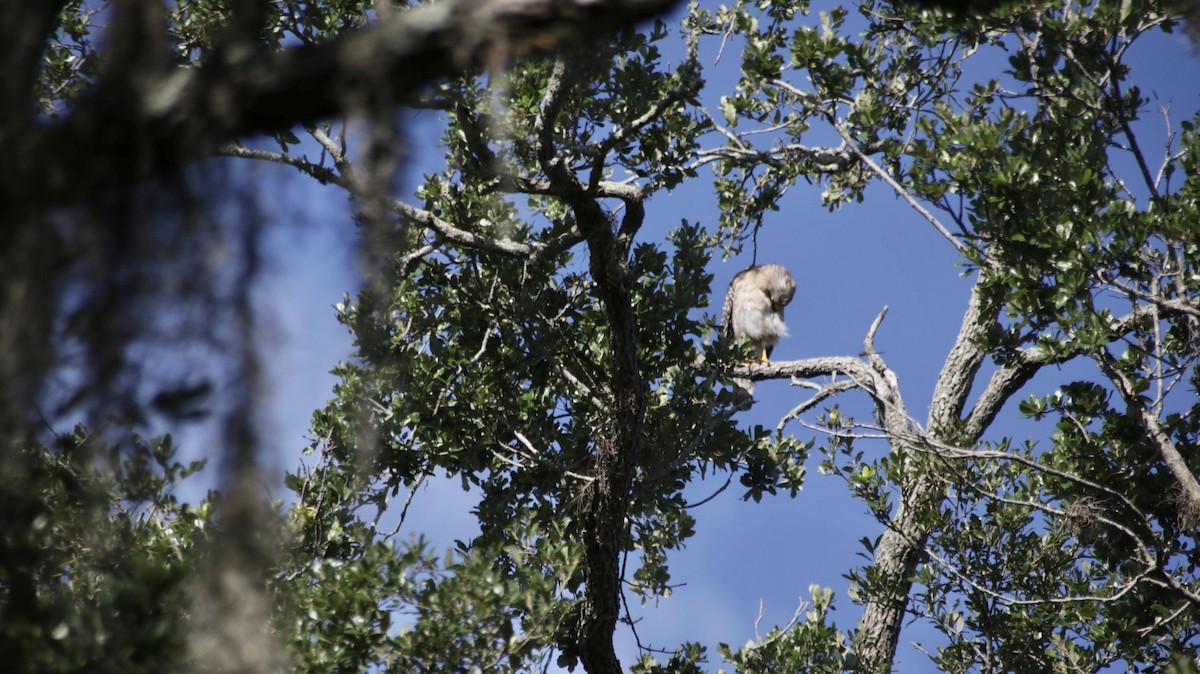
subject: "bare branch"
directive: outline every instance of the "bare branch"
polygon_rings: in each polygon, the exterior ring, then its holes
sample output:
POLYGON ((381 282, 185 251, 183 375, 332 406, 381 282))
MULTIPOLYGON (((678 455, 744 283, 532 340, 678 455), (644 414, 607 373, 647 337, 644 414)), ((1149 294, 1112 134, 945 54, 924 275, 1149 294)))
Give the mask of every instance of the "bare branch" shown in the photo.
POLYGON ((348 189, 352 187, 350 180, 337 172, 323 166, 310 162, 303 158, 280 152, 253 149, 238 145, 228 145, 217 149, 214 154, 220 156, 241 158, 278 163, 295 168, 324 184, 334 184, 348 189))
POLYGON ((871 379, 872 373, 868 365, 860 359, 852 357, 821 357, 790 361, 772 361, 765 363, 758 362, 739 364, 731 369, 731 375, 756 381, 796 377, 803 378, 811 378, 841 373, 867 380, 871 379))
POLYGON ((874 338, 888 310, 886 305, 872 322, 864 341, 866 361, 851 357, 826 357, 793 361, 781 361, 745 363, 736 365, 729 373, 734 377, 756 381, 781 378, 804 379, 841 374, 848 376, 852 383, 844 386, 835 385, 826 392, 819 390, 814 399, 801 404, 780 422, 780 427, 824 398, 850 388, 860 387, 870 395, 876 406, 876 414, 881 426, 897 438, 904 437, 915 423, 908 415, 899 392, 897 377, 874 347, 874 338))
POLYGON ((864 353, 869 356, 879 355, 874 346, 874 339, 877 332, 888 312, 888 306, 885 305, 881 310, 870 326, 863 345, 864 353))
POLYGON ((817 391, 812 397, 796 406, 783 417, 777 425, 777 431, 781 431, 791 421, 797 419, 803 414, 822 402, 842 392, 859 387, 858 381, 851 379, 847 379, 839 382, 833 382, 827 385, 818 387, 817 391))

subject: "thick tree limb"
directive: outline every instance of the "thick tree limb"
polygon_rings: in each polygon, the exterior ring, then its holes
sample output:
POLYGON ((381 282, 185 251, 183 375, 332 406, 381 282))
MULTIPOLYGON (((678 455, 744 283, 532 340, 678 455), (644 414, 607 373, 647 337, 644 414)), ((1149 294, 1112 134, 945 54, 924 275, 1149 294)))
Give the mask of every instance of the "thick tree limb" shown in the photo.
POLYGON ((585 534, 585 561, 587 565, 587 589, 584 602, 580 649, 584 665, 590 674, 616 674, 622 671, 612 641, 620 611, 620 551, 625 532, 625 515, 634 470, 640 452, 646 405, 646 389, 637 360, 637 326, 632 303, 631 278, 617 238, 612 233, 607 216, 594 201, 580 197, 573 206, 578 224, 585 233, 589 250, 589 268, 605 313, 611 348, 609 359, 611 424, 596 437, 595 480, 589 487, 590 507, 585 534))
POLYGON ((928 428, 948 428, 960 419, 977 374, 986 355, 979 345, 979 340, 987 329, 995 323, 999 309, 998 305, 985 310, 981 295, 985 273, 981 271, 972 289, 960 331, 945 361, 936 383, 929 413, 928 428))
MULTIPOLYGON (((1018 351, 992 375, 973 407, 963 422, 963 444, 977 441, 994 420, 1004 404, 1045 366, 1066 362, 1083 354, 1083 349, 1070 349, 1058 354, 1049 354, 1035 346, 1018 351)), ((1152 311, 1152 307, 1141 306, 1111 323, 1114 337, 1124 336, 1152 311)))
POLYGON ((534 120, 532 135, 536 142, 535 153, 543 168, 547 168, 555 159, 555 147, 553 141, 553 126, 564 101, 564 95, 567 88, 567 63, 565 57, 561 56, 555 60, 534 120))
MULTIPOLYGON (((401 102, 426 83, 533 48, 554 48, 567 41, 577 42, 669 9, 678 0, 447 0, 395 14, 324 44, 212 60, 195 67, 144 70, 112 68, 91 93, 82 99, 65 120, 51 123, 27 120, 16 137, 28 139, 19 170, 4 171, 20 182, 4 181, 16 194, 35 195, 43 206, 74 200, 157 173, 169 172, 205 154, 217 144, 243 134, 276 131, 356 108, 368 99, 401 102), (103 161, 79 162, 81 155, 103 161)), ((31 56, 40 58, 40 50, 26 49, 11 67, 26 70, 31 56)), ((23 90, 8 100, 32 102, 31 82, 24 78, 23 90)))
POLYGON ((789 361, 772 361, 765 363, 754 362, 736 365, 730 371, 733 376, 757 381, 795 377, 802 378, 812 378, 837 374, 849 375, 859 381, 870 381, 871 371, 868 365, 860 358, 844 356, 842 357, 823 357, 789 361))

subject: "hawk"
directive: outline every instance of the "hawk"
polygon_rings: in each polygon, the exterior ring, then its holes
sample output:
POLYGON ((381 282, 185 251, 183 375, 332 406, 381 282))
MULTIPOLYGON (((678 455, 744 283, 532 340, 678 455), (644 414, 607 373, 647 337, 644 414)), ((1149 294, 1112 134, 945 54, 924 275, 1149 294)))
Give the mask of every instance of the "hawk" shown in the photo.
MULTIPOLYGON (((793 298, 795 291, 795 280, 785 267, 777 264, 765 264, 748 268, 734 276, 726 294, 723 307, 722 333, 724 337, 740 340, 748 340, 758 348, 761 363, 766 363, 775 345, 788 333, 784 320, 784 308, 793 298)), ((748 393, 753 393, 753 381, 735 379, 734 383, 748 393)))

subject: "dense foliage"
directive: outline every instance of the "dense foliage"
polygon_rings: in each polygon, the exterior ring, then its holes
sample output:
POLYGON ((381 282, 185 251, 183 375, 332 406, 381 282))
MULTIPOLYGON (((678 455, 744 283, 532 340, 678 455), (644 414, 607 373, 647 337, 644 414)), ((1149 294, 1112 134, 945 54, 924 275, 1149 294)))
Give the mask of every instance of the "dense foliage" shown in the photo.
MULTIPOLYGON (((861 568, 847 570, 858 627, 833 625, 834 593, 814 585, 807 610, 745 647, 716 649, 737 671, 887 672, 910 617, 939 634, 943 645, 929 656, 939 671, 1192 671, 1200 648, 1200 482, 1200 146, 1194 124, 1147 97, 1127 63, 1133 45, 1178 25, 1168 6, 1152 3, 1005 3, 963 15, 885 1, 810 9, 807 2, 771 0, 690 7, 677 28, 660 19, 581 46, 534 22, 538 38, 521 45, 490 41, 483 57, 400 102, 440 119, 442 158, 419 157, 427 172, 411 196, 392 189, 404 139, 377 72, 343 83, 341 111, 362 121, 240 118, 230 129, 266 134, 216 136, 205 154, 280 163, 351 198, 374 270, 364 290, 337 308, 356 343, 328 406, 315 412, 305 465, 290 468, 285 502, 248 503, 246 425, 231 421, 221 468, 228 493, 183 503, 173 494, 200 466, 179 463, 171 436, 148 440, 114 422, 54 438, 22 411, 0 417, 9 451, 1 483, 0 651, 27 671, 283 668, 305 671, 543 671, 555 663, 596 673, 621 671, 613 636, 633 619, 628 605, 670 595, 670 561, 704 515, 684 489, 714 475, 737 483, 745 500, 797 494, 815 461, 885 526, 861 568), (863 353, 745 366, 742 346, 715 340, 711 261, 744 248, 803 181, 817 185, 828 208, 852 208, 884 185, 953 246, 974 287, 924 419, 869 334, 863 353), (427 480, 451 478, 476 495, 480 535, 441 556, 403 527, 408 505, 427 480), (745 406, 728 384, 733 376, 795 379, 813 392, 773 429, 739 422, 745 406), (709 222, 650 222, 655 196, 711 177, 720 212, 709 222), (737 82, 706 82, 701 54, 741 52, 737 82), (996 417, 1018 412, 1045 429, 1035 438, 1005 436, 996 417), (1166 142, 1147 141, 1146 119, 1166 119, 1166 142), (240 638, 246 652, 212 656, 240 638)), ((255 11, 198 0, 141 11, 154 3, 63 4, 31 89, 43 120, 67 118, 139 49, 119 39, 104 49, 102 23, 157 36, 155 73, 235 73, 237 46, 284 54, 325 45, 404 16, 404 9, 361 2, 254 2, 255 11)), ((710 653, 689 642, 670 653, 641 652, 634 671, 698 671, 710 653)), ((128 95, 153 102, 174 80, 147 76, 128 95)), ((47 215, 44 225, 71 241, 72 228, 47 215)), ((39 372, 72 373, 67 360, 39 372)))
POLYGON ((158 671, 166 665, 185 662, 187 585, 202 552, 209 511, 207 504, 196 507, 180 503, 173 491, 177 484, 201 467, 199 463, 184 465, 178 461, 171 436, 147 439, 106 428, 91 431, 78 427, 49 446, 17 446, 9 450, 27 457, 27 473, 5 475, 6 493, 19 485, 32 499, 6 498, 4 513, 4 563, 0 570, 0 587, 4 587, 2 653, 20 671, 158 671), (128 445, 112 442, 106 435, 124 438, 128 445))

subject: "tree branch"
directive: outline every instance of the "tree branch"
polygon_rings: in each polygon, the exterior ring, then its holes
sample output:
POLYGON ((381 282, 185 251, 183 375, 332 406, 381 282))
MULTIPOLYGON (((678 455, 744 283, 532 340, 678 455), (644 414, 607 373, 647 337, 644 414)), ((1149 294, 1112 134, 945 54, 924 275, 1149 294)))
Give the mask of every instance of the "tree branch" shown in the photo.
MULTIPOLYGON (((399 104, 428 82, 488 63, 500 51, 510 53, 586 40, 671 8, 678 0, 446 0, 396 13, 326 43, 261 53, 229 63, 216 59, 194 67, 181 67, 151 74, 113 69, 62 121, 37 124, 24 137, 30 139, 23 154, 23 180, 8 185, 18 194, 36 195, 41 204, 61 203, 87 197, 107 188, 129 184, 145 176, 172 171, 210 151, 215 144, 240 135, 281 130, 352 109, 366 94, 399 104), (106 158, 103 162, 77 162, 80 155, 106 158)), ((29 90, 14 100, 28 100, 29 90)))
POLYGON ((1140 424, 1158 450, 1160 456, 1179 484, 1181 500, 1179 506, 1184 527, 1193 527, 1200 522, 1200 484, 1178 448, 1161 424, 1158 417, 1145 404, 1133 379, 1125 373, 1107 350, 1101 348, 1094 357, 1097 363, 1112 382, 1125 402, 1132 418, 1140 424))
POLYGON ((897 195, 903 199, 935 228, 946 240, 950 242, 959 253, 965 255, 968 251, 968 247, 948 230, 934 215, 914 198, 910 192, 906 189, 888 172, 875 162, 856 144, 842 125, 838 123, 831 115, 828 120, 844 141, 855 156, 893 189, 897 195))
POLYGON ((552 129, 571 84, 566 59, 556 61, 535 118, 534 131, 538 161, 549 182, 549 187, 572 211, 577 227, 588 245, 590 274, 595 286, 596 297, 603 308, 609 341, 608 376, 604 393, 610 423, 597 430, 594 440, 594 479, 584 490, 589 504, 584 523, 584 558, 586 582, 579 633, 579 655, 589 674, 620 674, 622 669, 612 641, 621 608, 621 552, 626 533, 626 512, 641 446, 648 395, 637 358, 638 327, 632 299, 632 281, 625 244, 632 239, 644 213, 639 192, 625 192, 627 212, 621 235, 614 233, 611 220, 598 201, 600 186, 586 187, 556 155, 552 129))
POLYGON ((490 238, 461 229, 425 210, 417 208, 398 199, 389 199, 390 209, 411 222, 433 230, 446 239, 466 247, 516 257, 530 257, 540 250, 544 244, 529 244, 503 239, 490 238))
POLYGON ((811 160, 819 169, 827 171, 843 170, 853 162, 854 156, 843 148, 811 147, 799 144, 788 144, 765 150, 751 149, 738 141, 741 147, 734 148, 729 145, 696 152, 698 159, 690 168, 696 168, 715 161, 726 160, 754 165, 763 165, 777 168, 797 163, 803 159, 811 160))
POLYGON ((303 158, 284 153, 248 148, 239 144, 222 146, 214 151, 215 156, 232 157, 272 162, 295 168, 323 184, 334 184, 353 192, 353 186, 350 179, 329 168, 310 162, 303 158))
MULTIPOLYGON (((986 356, 979 343, 986 330, 995 323, 999 310, 999 304, 985 309, 981 294, 986 272, 981 270, 972 288, 961 328, 938 376, 930 406, 928 426, 932 429, 948 429, 960 420, 975 378, 986 356)), ((978 430, 979 435, 986 426, 980 426, 978 430)), ((977 438, 978 434, 969 437, 977 438)))
MULTIPOLYGON (((986 431, 1005 403, 1044 366, 1066 362, 1085 353, 1082 348, 1070 349, 1058 354, 1047 354, 1039 347, 1035 346, 1018 351, 1001 367, 994 373, 964 423, 964 437, 975 441, 986 431)), ((1121 336, 1133 329, 1137 323, 1150 312, 1150 307, 1139 307, 1112 323, 1113 336, 1121 336)))
POLYGON ((551 72, 546 84, 544 93, 537 110, 531 134, 536 143, 534 154, 544 169, 555 159, 554 155, 553 130, 556 119, 564 101, 565 93, 568 87, 566 82, 567 72, 566 59, 561 56, 555 59, 551 72))
POLYGON ((1180 297, 1170 298, 1164 298, 1156 294, 1147 293, 1128 283, 1123 282, 1111 274, 1105 274, 1100 277, 1108 284, 1131 297, 1157 305, 1166 310, 1194 318, 1200 318, 1200 307, 1195 300, 1188 301, 1180 297))

